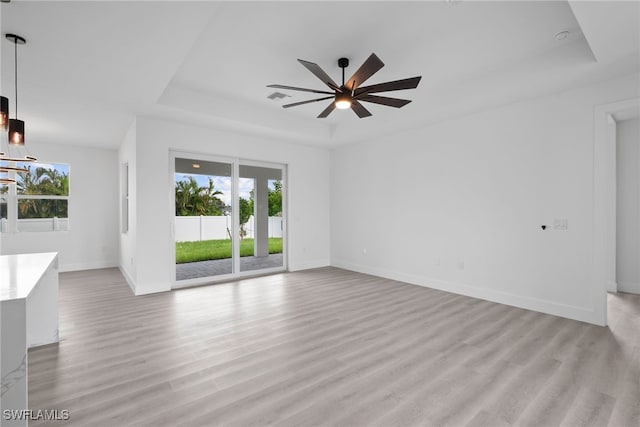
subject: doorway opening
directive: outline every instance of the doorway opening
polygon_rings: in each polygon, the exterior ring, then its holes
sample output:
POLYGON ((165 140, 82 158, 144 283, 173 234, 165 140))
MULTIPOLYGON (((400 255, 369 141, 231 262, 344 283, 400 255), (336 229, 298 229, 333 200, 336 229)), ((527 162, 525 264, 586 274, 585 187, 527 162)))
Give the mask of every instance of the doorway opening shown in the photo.
MULTIPOLYGON (((619 192, 628 194, 634 186, 623 184, 623 189, 618 186, 618 156, 625 153, 619 153, 617 124, 640 117, 640 98, 637 98, 596 107, 595 112, 594 167, 594 250, 593 279, 600 290, 593 296, 597 298, 598 316, 604 326, 608 323, 607 302, 607 293, 621 291, 618 281, 619 264, 627 255, 622 253, 624 243, 618 239, 619 233, 628 233, 627 227, 621 223, 629 221, 625 218, 634 213, 618 203, 629 204, 629 201, 618 200, 619 192), (618 210, 624 208, 624 213, 618 210)), ((640 235, 630 232, 636 240, 640 239, 640 235)), ((621 173, 629 169, 626 163, 621 173)), ((640 219, 636 217, 636 224, 640 219)))
POLYGON ((616 219, 615 277, 612 284, 615 289, 608 289, 629 293, 640 294, 640 133, 640 111, 630 111, 614 115, 616 138, 616 219))

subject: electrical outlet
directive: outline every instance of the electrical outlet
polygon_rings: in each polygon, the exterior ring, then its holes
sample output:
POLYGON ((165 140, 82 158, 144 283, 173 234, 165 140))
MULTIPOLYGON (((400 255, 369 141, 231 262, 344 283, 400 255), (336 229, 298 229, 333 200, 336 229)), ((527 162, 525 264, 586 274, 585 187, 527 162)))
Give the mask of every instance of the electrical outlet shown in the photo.
POLYGON ((556 218, 554 221, 554 229, 557 230, 567 230, 568 228, 568 219, 564 218, 556 218))

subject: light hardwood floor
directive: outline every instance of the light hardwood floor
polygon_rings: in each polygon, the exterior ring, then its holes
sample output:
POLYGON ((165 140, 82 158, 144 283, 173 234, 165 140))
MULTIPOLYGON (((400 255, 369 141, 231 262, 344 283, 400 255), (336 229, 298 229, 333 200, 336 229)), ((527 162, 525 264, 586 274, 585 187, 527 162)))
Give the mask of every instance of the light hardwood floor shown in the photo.
POLYGON ((412 426, 416 425, 529 426, 640 426, 640 295, 610 295, 611 326, 606 328, 334 268, 324 268, 145 296, 134 297, 116 268, 61 274, 60 289, 61 343, 29 351, 29 396, 31 409, 68 409, 71 416, 69 424, 87 426, 164 425, 269 425, 412 426))

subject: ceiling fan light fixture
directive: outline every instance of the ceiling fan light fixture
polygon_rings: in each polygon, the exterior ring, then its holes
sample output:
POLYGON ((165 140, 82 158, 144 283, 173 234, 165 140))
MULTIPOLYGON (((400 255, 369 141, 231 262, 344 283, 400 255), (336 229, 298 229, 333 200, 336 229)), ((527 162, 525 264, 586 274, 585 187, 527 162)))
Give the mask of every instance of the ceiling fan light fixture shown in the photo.
POLYGON ((297 61, 323 82, 331 91, 319 90, 276 84, 272 84, 267 87, 329 95, 319 98, 290 103, 281 106, 287 108, 331 99, 331 102, 316 118, 325 118, 336 109, 351 109, 360 119, 373 115, 360 102, 368 102, 396 108, 400 108, 412 101, 408 100, 374 95, 375 93, 417 88, 422 76, 386 82, 365 86, 361 85, 385 65, 373 52, 349 79, 345 81, 345 69, 349 64, 348 58, 342 58, 338 59, 338 65, 342 70, 342 86, 335 83, 331 78, 318 64, 300 59, 297 61))
POLYGON ((335 98, 335 105, 337 109, 347 109, 351 107, 352 102, 351 98, 348 94, 340 93, 342 94, 337 94, 335 98))

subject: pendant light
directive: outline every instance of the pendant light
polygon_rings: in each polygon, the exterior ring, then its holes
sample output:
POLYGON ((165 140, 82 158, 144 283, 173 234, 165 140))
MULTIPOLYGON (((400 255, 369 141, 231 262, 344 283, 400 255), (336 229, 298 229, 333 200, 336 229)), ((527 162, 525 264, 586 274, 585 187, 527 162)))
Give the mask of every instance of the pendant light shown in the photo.
POLYGON ((6 38, 14 43, 14 65, 15 75, 14 73, 15 81, 15 104, 16 106, 14 115, 16 119, 9 119, 9 144, 16 145, 24 145, 25 141, 25 126, 24 121, 17 119, 18 107, 17 109, 18 102, 18 81, 17 48, 18 44, 26 44, 26 40, 22 37, 14 34, 6 34, 6 38))
MULTIPOLYGON (((9 113, 9 99, 3 96, 0 96, 0 132, 3 134, 8 131, 9 113)), ((6 154, 0 150, 0 158, 6 154)))
MULTIPOLYGON (((31 156, 25 146, 25 130, 24 121, 17 119, 18 91, 17 58, 17 45, 27 43, 23 37, 10 33, 4 35, 7 40, 14 43, 15 97, 15 118, 11 119, 9 115, 9 100, 5 97, 0 97, 0 129, 3 133, 8 131, 8 137, 2 141, 2 145, 7 144, 6 151, 1 148, 0 155, 0 173, 4 174, 22 172, 28 172, 27 168, 17 165, 16 162, 33 162, 37 160, 35 157, 31 156)), ((0 176, 0 184, 12 184, 16 183, 16 179, 12 176, 0 176)))
POLYGON ((9 110, 9 99, 3 96, 0 96, 0 132, 8 132, 9 110))

